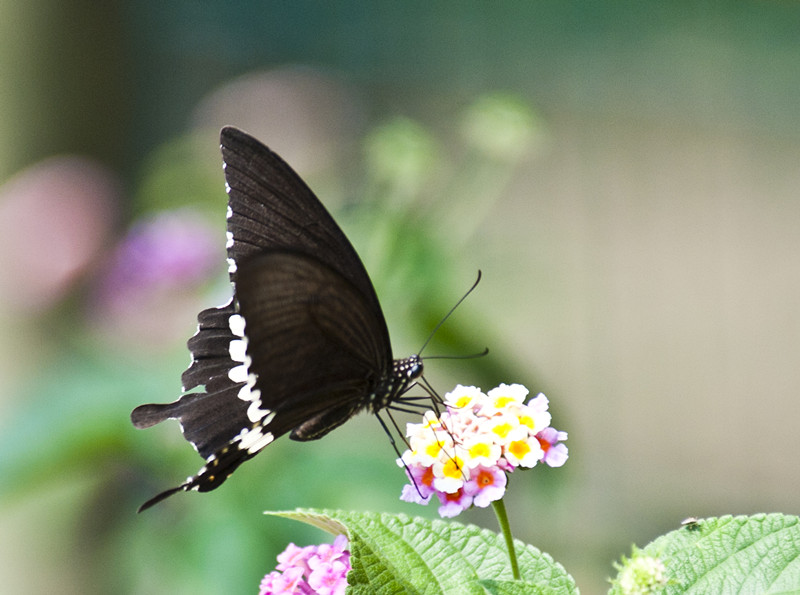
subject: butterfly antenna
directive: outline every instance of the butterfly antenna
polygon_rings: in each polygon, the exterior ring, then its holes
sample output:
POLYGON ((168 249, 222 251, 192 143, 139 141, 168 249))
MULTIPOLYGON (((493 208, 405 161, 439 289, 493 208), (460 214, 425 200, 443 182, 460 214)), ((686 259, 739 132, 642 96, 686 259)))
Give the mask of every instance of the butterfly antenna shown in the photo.
POLYGON ((482 274, 479 269, 476 280, 466 293, 464 294, 439 322, 434 328, 424 343, 422 347, 418 350, 417 354, 420 355, 425 348, 439 329, 467 297, 477 286, 481 279, 482 274))
POLYGON ((482 351, 478 353, 463 355, 439 355, 427 356, 424 358, 425 360, 438 359, 471 359, 483 357, 488 355, 489 351, 488 347, 482 351))

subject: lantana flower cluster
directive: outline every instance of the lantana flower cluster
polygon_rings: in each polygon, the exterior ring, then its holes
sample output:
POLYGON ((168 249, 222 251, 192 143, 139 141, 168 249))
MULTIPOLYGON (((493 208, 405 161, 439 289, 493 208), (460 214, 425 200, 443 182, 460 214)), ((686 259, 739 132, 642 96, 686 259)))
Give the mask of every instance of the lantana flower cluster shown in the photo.
POLYGON ((348 541, 346 535, 338 535, 332 544, 313 545, 300 548, 292 543, 277 557, 279 563, 274 571, 266 575, 261 582, 259 595, 317 594, 322 595, 344 595, 347 585, 346 576, 351 567, 349 559, 350 555, 347 549, 348 541))
POLYGON ((444 397, 445 410, 439 417, 432 411, 425 412, 422 423, 407 425, 408 448, 398 460, 398 464, 405 467, 412 482, 404 486, 401 497, 404 501, 427 504, 433 495, 437 496, 441 505, 438 511, 442 517, 453 517, 472 506, 487 507, 491 502, 501 499, 505 492, 508 474, 519 468, 532 468, 540 461, 552 467, 561 467, 568 459, 568 449, 562 442, 567 439, 567 434, 550 427, 549 401, 543 393, 525 402, 529 390, 520 384, 502 384, 485 394, 478 387, 458 385, 444 397))

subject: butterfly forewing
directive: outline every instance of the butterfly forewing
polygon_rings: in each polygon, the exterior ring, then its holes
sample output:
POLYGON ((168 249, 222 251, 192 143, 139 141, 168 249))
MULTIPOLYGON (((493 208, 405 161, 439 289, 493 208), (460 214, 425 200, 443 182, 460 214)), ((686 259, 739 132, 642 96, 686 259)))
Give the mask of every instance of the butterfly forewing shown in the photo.
POLYGON ((319 200, 292 168, 277 155, 255 139, 236 128, 226 127, 221 130, 221 145, 229 198, 228 229, 234 242, 228 249, 228 256, 238 265, 248 257, 268 249, 294 249, 313 256, 338 272, 356 286, 373 309, 380 313, 380 305, 369 277, 352 245, 319 200))

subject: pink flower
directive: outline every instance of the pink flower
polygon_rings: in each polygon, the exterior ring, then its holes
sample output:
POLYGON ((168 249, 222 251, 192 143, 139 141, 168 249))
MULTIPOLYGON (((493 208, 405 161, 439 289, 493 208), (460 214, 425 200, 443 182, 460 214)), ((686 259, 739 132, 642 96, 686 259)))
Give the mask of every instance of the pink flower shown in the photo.
POLYGON ((472 504, 473 500, 472 496, 467 494, 463 488, 461 488, 453 493, 438 492, 437 495, 441 503, 438 512, 442 518, 450 518, 458 515, 463 511, 468 509, 472 504))
POLYGON ((307 560, 315 550, 315 546, 308 546, 301 548, 291 542, 284 551, 276 557, 279 563, 275 568, 281 572, 294 567, 301 567, 304 571, 308 571, 307 560))
POLYGON ((333 595, 339 593, 344 593, 347 585, 346 576, 350 566, 338 560, 331 563, 323 562, 318 563, 309 575, 308 584, 318 595, 333 595))
POLYGON ((301 568, 290 568, 283 572, 283 574, 273 571, 262 579, 259 595, 286 595, 296 593, 302 593, 302 587, 298 584, 302 581, 303 571, 301 568))
POLYGON ((348 543, 347 537, 339 534, 332 544, 324 544, 317 546, 308 546, 301 548, 291 543, 278 557, 277 570, 266 575, 261 581, 259 595, 289 595, 294 594, 343 595, 347 586, 346 576, 350 569, 349 552, 346 548, 348 543))
POLYGON ((501 499, 504 494, 507 482, 507 477, 503 470, 496 467, 479 467, 473 471, 471 478, 466 484, 464 488, 465 492, 473 497, 473 503, 475 506, 485 508, 492 502, 501 499))
POLYGON ((404 485, 401 495, 402 501, 420 504, 427 504, 431 496, 435 491, 432 486, 433 480, 433 475, 432 468, 418 465, 405 467, 407 472, 413 483, 404 485))
POLYGON ((342 558, 349 560, 349 553, 347 550, 348 539, 345 535, 340 534, 336 536, 333 544, 322 544, 316 547, 316 551, 313 551, 314 546, 306 546, 312 548, 312 553, 308 563, 313 570, 319 563, 325 563, 330 564, 342 558))
POLYGON ((118 180, 112 172, 93 160, 72 156, 56 156, 37 163, 7 180, 4 175, 0 189, 0 268, 2 275, 0 286, 0 306, 13 308, 8 315, 13 317, 15 312, 35 314, 53 306, 92 272, 106 253, 121 206, 118 180))
POLYGON ((565 463, 568 457, 568 448, 559 442, 567 439, 567 433, 558 431, 551 427, 547 427, 536 435, 544 454, 541 460, 548 465, 552 467, 560 467, 565 463))

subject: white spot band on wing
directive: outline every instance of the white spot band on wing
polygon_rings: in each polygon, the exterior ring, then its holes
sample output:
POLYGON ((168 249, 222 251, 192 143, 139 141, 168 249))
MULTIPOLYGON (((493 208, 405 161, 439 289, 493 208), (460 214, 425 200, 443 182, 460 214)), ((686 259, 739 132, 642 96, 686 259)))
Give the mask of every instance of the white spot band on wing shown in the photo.
POLYGON ((274 435, 270 432, 263 432, 263 429, 259 426, 255 427, 255 428, 243 430, 239 437, 239 446, 240 450, 246 450, 250 454, 256 453, 274 440, 274 435))
POLYGON ((248 357, 246 353, 247 343, 246 337, 241 339, 237 339, 230 341, 229 348, 230 357, 234 361, 242 363, 248 362, 248 357))

